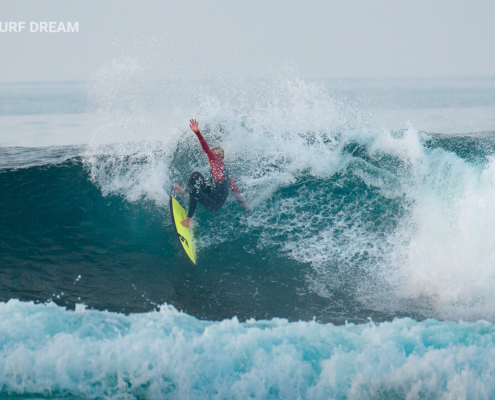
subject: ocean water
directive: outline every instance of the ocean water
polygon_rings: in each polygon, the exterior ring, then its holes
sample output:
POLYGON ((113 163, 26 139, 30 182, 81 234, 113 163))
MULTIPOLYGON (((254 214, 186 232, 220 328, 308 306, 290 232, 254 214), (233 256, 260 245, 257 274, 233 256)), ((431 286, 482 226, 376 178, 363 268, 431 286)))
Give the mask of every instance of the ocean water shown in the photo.
POLYGON ((0 92, 0 398, 110 398, 118 399, 197 398, 428 399, 495 398, 495 211, 495 79, 370 81, 342 80, 316 82, 299 78, 289 70, 269 79, 192 81, 159 77, 134 62, 120 60, 100 69, 91 82, 2 84, 0 92), (206 158, 186 122, 195 116, 209 144, 225 148, 227 167, 252 209, 248 214, 231 196, 220 211, 212 214, 199 207, 194 220, 199 259, 195 268, 183 254, 170 221, 168 202, 173 182, 184 185, 193 170, 208 174, 206 158))

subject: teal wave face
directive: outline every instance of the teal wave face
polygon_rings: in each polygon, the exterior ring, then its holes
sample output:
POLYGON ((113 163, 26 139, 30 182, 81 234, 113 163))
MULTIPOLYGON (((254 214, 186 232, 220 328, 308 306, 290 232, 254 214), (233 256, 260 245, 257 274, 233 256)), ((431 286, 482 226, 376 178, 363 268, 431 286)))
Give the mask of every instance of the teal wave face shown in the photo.
MULTIPOLYGON (((1 271, 1 300, 15 299, 43 301, 50 299, 73 308, 77 302, 83 302, 91 307, 129 312, 150 310, 165 301, 196 316, 211 319, 220 319, 237 315, 240 319, 284 316, 292 320, 317 318, 342 323, 346 320, 364 321, 371 315, 378 320, 392 317, 397 314, 380 313, 359 305, 353 297, 351 276, 346 276, 349 282, 334 293, 335 306, 327 307, 328 300, 307 289, 306 277, 312 270, 309 264, 291 258, 284 246, 288 233, 277 229, 276 220, 268 221, 270 240, 264 247, 259 247, 267 231, 259 227, 249 228, 235 201, 228 201, 221 213, 213 214, 198 209, 196 231, 200 245, 198 267, 194 269, 182 253, 169 219, 168 209, 146 200, 130 202, 118 195, 104 195, 92 182, 80 159, 76 158, 61 163, 4 171, 0 174, 2 222, 0 237, 4 250, 0 253, 1 271)), ((266 204, 265 212, 271 213, 271 208, 278 207, 302 190, 327 191, 330 206, 341 193, 325 189, 328 182, 302 179, 290 188, 277 191, 266 204)), ((326 210, 327 218, 342 213, 349 205, 345 202, 338 206, 331 206, 326 210)), ((358 193, 366 188, 355 182, 348 187, 358 193)), ((290 235, 303 235, 301 229, 295 229, 290 235)), ((372 209, 368 219, 374 216, 372 209)))
POLYGON ((391 322, 338 326, 310 321, 289 322, 284 319, 238 321, 236 317, 218 322, 201 321, 164 304, 159 311, 127 315, 86 309, 80 305, 73 312, 53 304, 41 305, 12 300, 0 304, 0 377, 1 393, 22 396, 97 398, 283 398, 345 399, 350 398, 402 398, 415 397, 432 398, 469 395, 470 399, 494 397, 495 326, 487 322, 466 323, 440 322, 432 319, 421 322, 406 318, 391 322))
MULTIPOLYGON (((50 299, 73 308, 78 301, 99 309, 128 312, 147 311, 166 302, 197 317, 218 320, 236 315, 241 319, 283 317, 293 320, 316 318, 325 322, 365 321, 370 316, 377 322, 407 315, 419 319, 430 316, 457 319, 492 318, 491 278, 477 279, 490 274, 492 254, 490 243, 493 228, 490 208, 494 184, 491 138, 416 136, 414 132, 401 132, 379 138, 327 140, 323 145, 333 149, 324 158, 334 157, 321 172, 312 160, 303 163, 292 155, 274 162, 270 158, 226 160, 232 175, 244 192, 253 212, 247 213, 232 197, 218 213, 209 213, 200 207, 195 217, 199 267, 192 269, 182 252, 171 225, 167 203, 171 182, 182 182, 195 168, 207 173, 197 149, 180 142, 173 153, 156 149, 116 156, 109 147, 107 153, 64 159, 62 149, 42 150, 47 159, 44 165, 23 164, 16 168, 4 168, 0 174, 0 225, 1 300, 17 299, 43 301, 50 299)), ((310 133, 303 140, 313 146, 316 137, 310 133)), ((205 132, 210 141, 213 132, 205 132)), ((78 149, 68 148, 69 155, 78 149)))

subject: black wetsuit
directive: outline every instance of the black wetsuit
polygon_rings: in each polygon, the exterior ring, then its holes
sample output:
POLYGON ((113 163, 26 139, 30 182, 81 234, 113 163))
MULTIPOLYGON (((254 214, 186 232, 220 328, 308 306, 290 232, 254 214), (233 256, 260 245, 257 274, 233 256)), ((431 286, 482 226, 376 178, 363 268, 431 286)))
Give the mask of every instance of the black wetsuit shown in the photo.
POLYGON ((206 181, 203 175, 198 172, 193 172, 188 183, 188 190, 190 194, 189 201, 189 205, 187 217, 193 217, 198 202, 202 204, 208 211, 216 211, 222 207, 225 202, 228 195, 228 191, 229 187, 228 183, 228 179, 226 179, 222 182, 220 182, 211 177, 209 181, 206 181))

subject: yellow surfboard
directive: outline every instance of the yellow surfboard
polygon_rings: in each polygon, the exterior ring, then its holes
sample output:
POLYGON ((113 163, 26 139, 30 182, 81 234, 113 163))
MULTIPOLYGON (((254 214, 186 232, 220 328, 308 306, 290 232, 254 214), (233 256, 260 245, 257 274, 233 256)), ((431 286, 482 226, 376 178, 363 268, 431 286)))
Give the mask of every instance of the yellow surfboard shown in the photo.
POLYGON ((182 206, 173 196, 170 196, 170 207, 173 224, 177 233, 179 239, 186 253, 192 262, 196 265, 196 252, 193 234, 192 227, 187 228, 183 226, 180 222, 186 219, 187 215, 187 211, 182 206))

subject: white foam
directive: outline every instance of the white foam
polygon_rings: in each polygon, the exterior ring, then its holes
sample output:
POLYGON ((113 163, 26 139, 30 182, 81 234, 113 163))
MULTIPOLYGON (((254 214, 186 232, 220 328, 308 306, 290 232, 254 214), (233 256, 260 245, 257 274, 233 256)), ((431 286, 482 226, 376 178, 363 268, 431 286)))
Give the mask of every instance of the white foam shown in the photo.
POLYGON ((440 151, 431 153, 428 171, 416 177, 414 185, 408 188, 408 193, 414 201, 410 216, 397 231, 393 240, 401 243, 395 248, 396 268, 389 276, 394 276, 393 285, 403 296, 427 300, 443 318, 463 317, 468 319, 485 318, 494 319, 495 296, 492 289, 495 282, 495 276, 492 272, 495 259, 495 214, 491 207, 495 198, 494 164, 492 160, 486 168, 471 165, 450 154, 440 151))
POLYGON ((483 398, 495 396, 495 363, 494 326, 486 322, 468 323, 450 323, 431 320, 420 322, 408 319, 378 324, 334 326, 313 321, 291 323, 283 319, 240 322, 235 318, 218 322, 202 321, 164 305, 159 312, 126 315, 92 310, 72 312, 52 304, 42 305, 11 300, 0 304, 0 383, 2 392, 20 395, 122 398, 362 398, 390 397, 409 398, 449 398, 458 397, 483 398))

